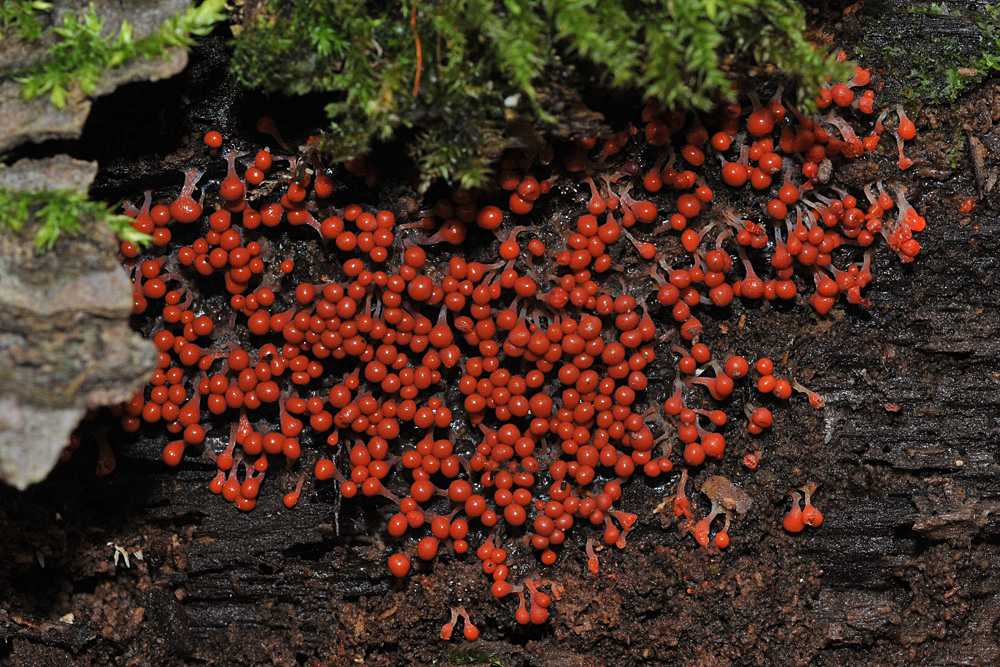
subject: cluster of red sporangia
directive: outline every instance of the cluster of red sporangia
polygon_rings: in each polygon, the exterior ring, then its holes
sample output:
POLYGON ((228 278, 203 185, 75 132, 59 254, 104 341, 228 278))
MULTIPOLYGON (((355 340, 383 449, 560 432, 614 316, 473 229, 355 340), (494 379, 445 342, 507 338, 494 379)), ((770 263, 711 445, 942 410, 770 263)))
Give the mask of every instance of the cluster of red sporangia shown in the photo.
MULTIPOLYGON (((637 516, 618 507, 624 485, 634 476, 659 477, 681 465, 671 502, 681 525, 702 546, 728 547, 731 512, 744 513, 750 496, 720 475, 706 478, 700 488, 713 507, 697 522, 686 492, 689 473, 725 454, 728 415, 708 400, 724 405, 738 383, 753 382, 762 405, 742 405, 751 434, 769 429, 774 403, 802 391, 816 408, 823 398, 777 372, 771 359, 719 353, 699 341, 698 308, 795 297, 812 281, 811 307, 824 314, 841 298, 867 306, 861 290, 869 280, 871 248, 880 235, 904 262, 913 260, 924 221, 907 202, 903 188, 875 183, 856 195, 824 185, 838 164, 875 151, 888 113, 866 121, 874 111, 868 72, 859 68, 853 80, 832 86, 818 100, 824 114, 807 119, 783 103, 780 90, 766 103, 730 107, 708 119, 646 107, 644 131, 628 128, 598 147, 593 139, 577 140, 557 162, 554 151, 505 157, 495 188, 477 192, 458 189, 401 226, 392 211, 331 203, 345 194, 328 169, 286 155, 225 153, 229 173, 219 182, 200 186, 202 173, 191 170, 177 199, 130 209, 136 228, 153 234, 155 249, 143 257, 127 242, 120 249, 135 280, 135 310, 160 351, 159 368, 148 387, 122 408, 122 426, 130 432, 161 422, 172 436, 162 451, 165 463, 178 466, 186 452, 211 457, 219 469, 208 488, 242 510, 252 510, 272 465, 298 472, 311 465, 318 486, 333 480, 343 497, 365 496, 395 508, 387 523, 392 574, 406 576, 413 556, 431 562, 444 548, 465 559, 470 539, 487 534, 475 551, 497 599, 518 595, 517 622, 544 623, 559 586, 530 575, 538 566, 554 564, 574 530, 622 549, 637 516), (543 228, 531 215, 552 189, 589 191, 589 202, 570 213, 576 229, 543 228), (647 366, 676 353, 676 380, 663 405, 647 401, 647 366), (288 226, 302 226, 322 244, 326 267, 294 265, 288 226), (497 235, 488 264, 473 260, 460 248, 471 224, 497 235), (224 290, 230 295, 228 313, 204 311, 210 296, 224 290), (665 238, 679 235, 683 251, 667 256, 665 238), (726 523, 710 540, 713 520, 721 513, 726 523), (631 159, 614 158, 632 141, 631 159), (448 383, 465 398, 449 401, 448 383), (630 192, 655 193, 656 203, 630 192)), ((805 511, 795 505, 784 526, 792 531, 821 522, 808 485, 805 511)), ((287 508, 297 504, 306 474, 278 476, 287 508)), ((915 130, 900 108, 895 112, 900 168, 909 166, 901 147, 915 130)), ((440 635, 448 639, 461 614, 469 640, 479 636, 465 609, 458 607, 440 635)), ((584 538, 589 569, 599 571, 594 538, 584 538)), ((210 131, 204 141, 217 156, 224 138, 210 131)), ((742 459, 750 470, 759 464, 760 449, 742 459)))

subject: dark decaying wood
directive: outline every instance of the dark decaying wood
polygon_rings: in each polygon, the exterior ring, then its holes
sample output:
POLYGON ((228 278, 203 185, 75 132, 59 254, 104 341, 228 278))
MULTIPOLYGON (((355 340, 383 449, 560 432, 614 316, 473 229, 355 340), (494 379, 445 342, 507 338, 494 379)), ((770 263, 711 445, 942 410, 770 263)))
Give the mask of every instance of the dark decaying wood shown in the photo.
MULTIPOLYGON (((641 517, 624 550, 601 551, 599 575, 588 573, 580 536, 543 575, 566 588, 546 625, 526 630, 514 624, 515 601, 493 602, 477 559, 448 557, 397 582, 387 572, 383 504, 337 503, 333 489, 308 490, 291 512, 280 501, 294 474, 271 479, 255 511, 244 515, 206 491, 211 465, 187 460, 179 469, 167 470, 158 457, 165 440, 113 443, 118 467, 110 477, 94 477, 98 446, 86 444, 47 481, 21 493, 0 488, 0 661, 13 665, 328 664, 402 665, 415 664, 592 665, 678 664, 729 665, 997 664, 1000 660, 1000 372, 997 193, 985 191, 1000 157, 1000 84, 989 80, 962 97, 953 108, 925 108, 917 115, 918 137, 907 149, 916 164, 901 177, 888 155, 876 169, 840 175, 854 186, 883 177, 908 184, 911 201, 929 220, 917 261, 905 266, 883 248, 874 255, 870 310, 839 305, 831 317, 818 318, 804 307, 764 309, 740 306, 705 328, 710 347, 788 358, 783 370, 825 396, 826 408, 813 411, 800 396, 776 410, 772 431, 755 439, 736 425, 727 430, 726 462, 716 470, 752 495, 753 506, 734 522, 732 545, 723 552, 700 549, 655 510, 675 479, 627 485, 622 505, 641 517), (780 528, 790 503, 785 493, 811 480, 821 484, 814 501, 826 516, 821 528, 791 535, 780 528), (483 634, 475 646, 437 639, 451 607, 464 603, 483 634), (759 442, 764 450, 759 470, 750 474, 738 461, 759 442), (958 210, 968 196, 978 200, 970 214, 958 210), (966 148, 953 156, 955 138, 965 136, 966 148)), ((104 161, 106 182, 131 178, 121 160, 104 161)), ((156 181, 148 157, 132 175, 156 181)), ((705 497, 692 494, 701 512, 708 511, 705 497)), ((658 381, 669 382, 673 371, 664 367, 658 381)))

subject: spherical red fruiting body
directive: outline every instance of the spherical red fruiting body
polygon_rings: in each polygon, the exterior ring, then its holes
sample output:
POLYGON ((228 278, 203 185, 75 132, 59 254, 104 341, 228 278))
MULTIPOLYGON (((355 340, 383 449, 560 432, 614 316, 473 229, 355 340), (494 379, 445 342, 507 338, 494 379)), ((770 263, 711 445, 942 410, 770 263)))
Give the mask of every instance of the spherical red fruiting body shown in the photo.
POLYGON ((217 131, 209 131, 204 135, 203 140, 208 147, 215 149, 221 147, 223 140, 222 135, 217 131))
POLYGON ((393 575, 400 578, 406 576, 409 572, 411 565, 410 559, 403 554, 396 553, 390 556, 388 563, 389 569, 393 575))

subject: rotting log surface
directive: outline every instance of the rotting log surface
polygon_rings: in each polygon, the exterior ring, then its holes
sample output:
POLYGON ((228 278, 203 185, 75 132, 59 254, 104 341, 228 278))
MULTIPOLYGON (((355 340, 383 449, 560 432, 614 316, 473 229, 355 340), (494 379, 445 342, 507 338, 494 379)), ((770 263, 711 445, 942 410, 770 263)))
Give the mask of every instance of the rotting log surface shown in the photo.
POLYGON ((83 448, 47 481, 22 494, 0 489, 0 661, 13 665, 140 664, 449 664, 463 659, 507 666, 675 664, 730 665, 997 664, 1000 660, 1000 461, 1000 292, 997 285, 1000 237, 997 192, 981 193, 1000 157, 1000 85, 991 81, 968 93, 953 110, 925 109, 918 116, 918 139, 909 149, 912 202, 929 220, 918 261, 904 267, 883 248, 874 257, 870 310, 840 306, 830 318, 818 319, 803 308, 745 308, 745 328, 707 326, 709 347, 788 355, 787 371, 826 397, 826 409, 814 411, 799 399, 777 409, 759 470, 749 474, 737 462, 755 441, 731 426, 723 472, 754 495, 755 505, 733 528, 733 543, 724 553, 699 549, 652 513, 670 484, 629 484, 621 505, 641 515, 624 551, 602 551, 600 575, 589 575, 578 543, 544 574, 567 589, 545 627, 524 630, 513 623, 513 602, 493 603, 476 559, 446 560, 397 582, 388 574, 375 511, 355 502, 339 508, 341 538, 334 527, 337 508, 331 489, 307 494, 295 511, 284 510, 276 483, 263 494, 256 510, 244 516, 205 490, 212 468, 188 461, 176 471, 160 463, 161 440, 116 446, 117 471, 102 480, 93 476, 97 447, 83 448), (821 528, 790 536, 780 526, 789 503, 781 494, 811 479, 823 483, 815 501, 826 517, 821 528), (482 633, 478 655, 436 638, 452 604, 467 605, 482 633), (114 544, 131 555, 129 568, 113 562, 114 544), (952 145, 967 124, 967 148, 954 157, 952 145), (970 214, 959 213, 960 201, 985 194, 970 214))

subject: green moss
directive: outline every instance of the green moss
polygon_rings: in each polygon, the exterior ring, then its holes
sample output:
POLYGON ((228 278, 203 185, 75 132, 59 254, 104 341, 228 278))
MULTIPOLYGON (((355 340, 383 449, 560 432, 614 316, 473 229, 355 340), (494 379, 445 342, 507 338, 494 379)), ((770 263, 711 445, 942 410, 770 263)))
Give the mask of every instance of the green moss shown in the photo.
POLYGON ((18 191, 0 186, 0 230, 17 233, 21 231, 33 217, 41 223, 35 233, 34 242, 38 250, 51 250, 60 235, 78 233, 82 230, 81 221, 91 219, 101 221, 108 225, 121 239, 140 246, 148 244, 152 238, 135 230, 131 225, 132 219, 124 215, 114 214, 112 206, 90 200, 85 193, 68 189, 18 191))
POLYGON ((954 13, 946 3, 931 3, 928 5, 915 4, 910 6, 901 7, 902 13, 935 16, 948 16, 954 13))
POLYGON ((634 91, 667 107, 706 109, 732 97, 735 85, 756 66, 770 64, 797 81, 807 104, 826 77, 848 78, 852 66, 836 62, 806 39, 803 8, 789 0, 503 0, 459 0, 392 2, 345 0, 270 0, 236 38, 233 70, 247 86, 288 94, 333 93, 336 99, 326 109, 331 125, 315 146, 337 160, 359 156, 377 142, 402 138, 426 185, 438 178, 468 186, 483 183, 497 154, 518 141, 507 125, 530 123, 542 136, 561 110, 549 101, 563 96, 542 94, 551 83, 571 84, 576 63, 594 68, 612 88, 634 91))
POLYGON ((20 38, 29 41, 37 40, 42 35, 42 24, 37 15, 51 10, 51 3, 40 0, 8 0, 0 6, 0 34, 5 36, 17 33, 20 38))
POLYGON ((966 135, 962 125, 957 123, 953 133, 953 138, 951 142, 951 149, 948 154, 949 164, 952 169, 956 169, 965 153, 966 141, 966 135))
POLYGON ((488 665, 492 667, 502 667, 503 663, 501 658, 497 655, 480 648, 470 647, 457 648, 445 654, 443 658, 446 664, 457 665, 488 665))
MULTIPOLYGON (((163 23, 157 31, 142 40, 133 39, 131 25, 125 20, 114 37, 101 37, 105 20, 97 15, 93 5, 79 15, 66 14, 62 27, 51 28, 59 39, 47 50, 45 59, 28 69, 4 74, 22 83, 22 94, 28 101, 46 93, 55 107, 64 109, 69 95, 80 93, 85 96, 93 95, 106 71, 138 58, 149 59, 166 56, 168 47, 190 47, 193 43, 193 35, 206 35, 217 22, 226 18, 221 12, 226 0, 205 0, 199 4, 194 4, 163 23)), ((20 3, 22 10, 3 23, 4 32, 15 29, 28 39, 37 39, 41 34, 36 12, 50 9, 49 3, 20 3)))

